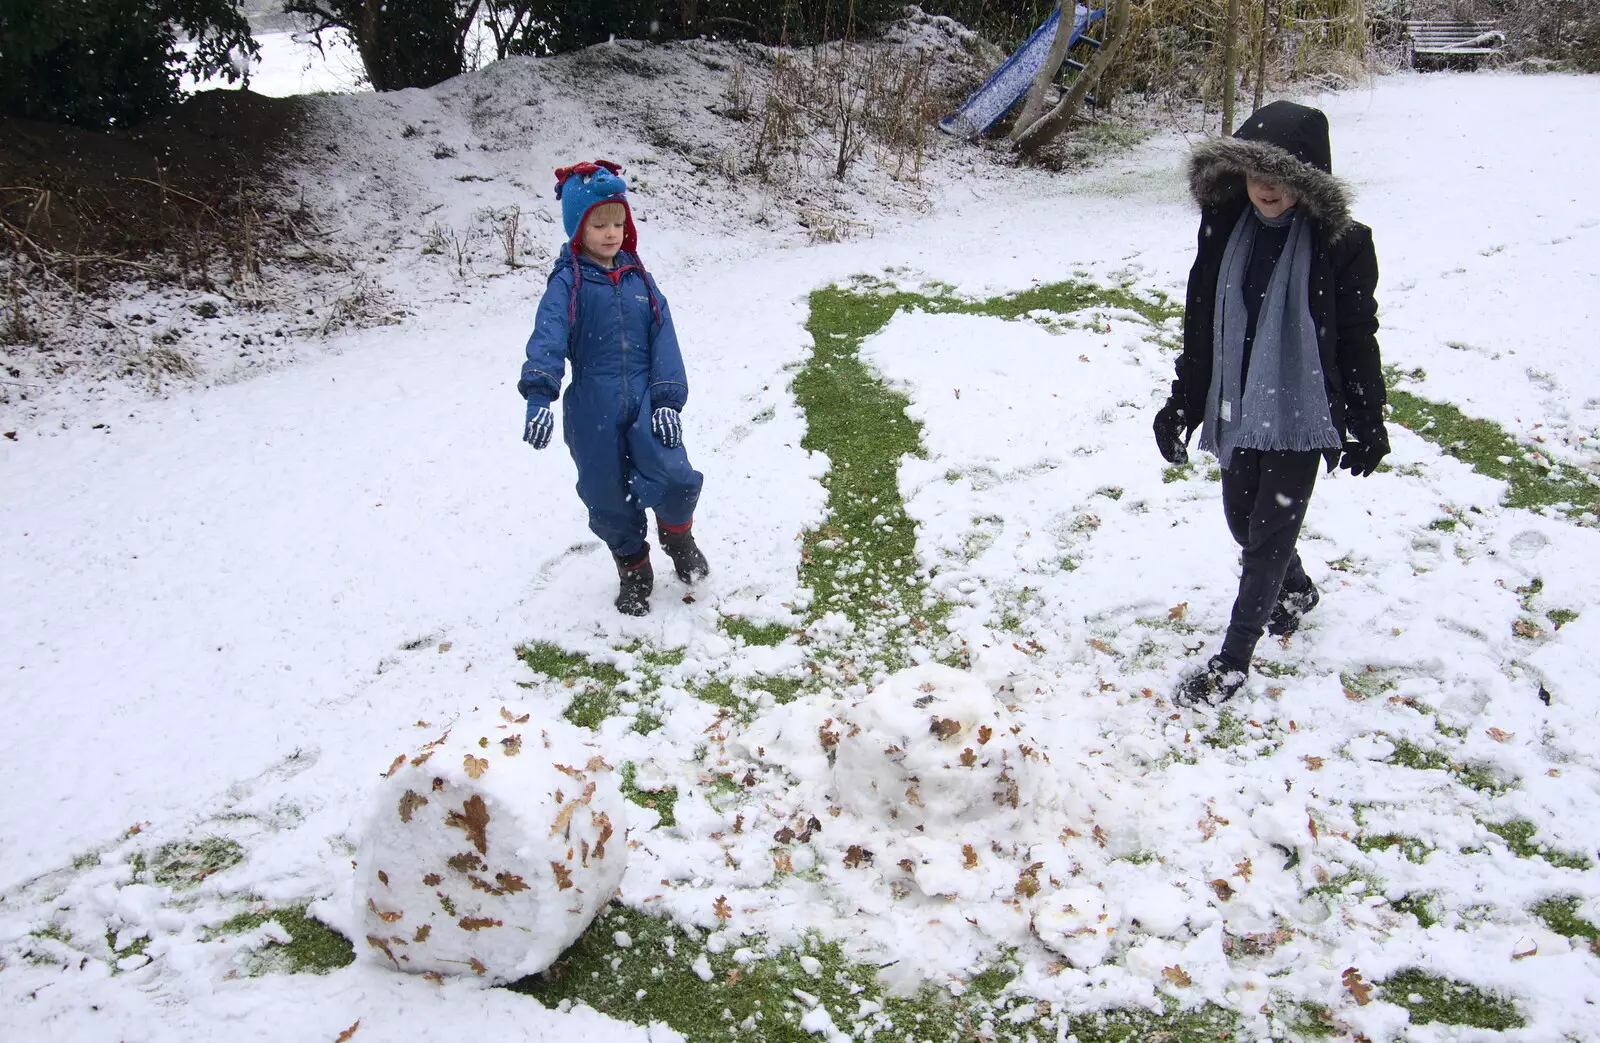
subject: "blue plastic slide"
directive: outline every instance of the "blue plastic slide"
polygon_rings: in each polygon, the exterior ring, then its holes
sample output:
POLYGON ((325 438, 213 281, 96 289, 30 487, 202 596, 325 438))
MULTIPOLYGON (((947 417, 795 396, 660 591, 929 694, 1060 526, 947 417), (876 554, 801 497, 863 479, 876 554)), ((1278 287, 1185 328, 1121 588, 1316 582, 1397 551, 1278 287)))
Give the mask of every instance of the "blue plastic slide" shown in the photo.
MULTIPOLYGON (((942 120, 938 127, 947 133, 971 139, 986 133, 1024 97, 1036 74, 1047 59, 1053 43, 1060 15, 1058 7, 1011 57, 1006 60, 964 103, 958 112, 942 120)), ((1069 40, 1068 52, 1081 41, 1098 46, 1096 41, 1086 39, 1085 35, 1091 25, 1105 17, 1104 9, 1089 10, 1083 3, 1075 7, 1075 24, 1069 40)), ((1082 69, 1077 63, 1071 62, 1072 67, 1082 69)))

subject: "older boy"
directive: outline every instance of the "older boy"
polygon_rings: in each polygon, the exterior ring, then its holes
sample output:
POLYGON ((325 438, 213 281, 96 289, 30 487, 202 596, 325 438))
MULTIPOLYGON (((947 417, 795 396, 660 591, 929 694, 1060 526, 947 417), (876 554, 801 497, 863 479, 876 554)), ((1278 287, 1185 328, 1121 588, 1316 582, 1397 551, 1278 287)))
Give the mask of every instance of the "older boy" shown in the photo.
POLYGON ((1242 551, 1243 569, 1223 646, 1202 671, 1187 678, 1176 695, 1181 704, 1219 704, 1243 686, 1262 630, 1288 635, 1320 599, 1294 548, 1315 482, 1319 456, 1360 476, 1370 475, 1390 449, 1383 419, 1385 395, 1376 330, 1377 263, 1370 229, 1350 218, 1348 191, 1332 174, 1327 117, 1316 109, 1281 100, 1254 113, 1233 137, 1206 141, 1194 149, 1189 170, 1191 194, 1202 208, 1198 252, 1188 283, 1184 338, 1171 396, 1153 421, 1157 445, 1169 463, 1183 462, 1189 435, 1199 427, 1201 447, 1220 459, 1225 520, 1242 551))

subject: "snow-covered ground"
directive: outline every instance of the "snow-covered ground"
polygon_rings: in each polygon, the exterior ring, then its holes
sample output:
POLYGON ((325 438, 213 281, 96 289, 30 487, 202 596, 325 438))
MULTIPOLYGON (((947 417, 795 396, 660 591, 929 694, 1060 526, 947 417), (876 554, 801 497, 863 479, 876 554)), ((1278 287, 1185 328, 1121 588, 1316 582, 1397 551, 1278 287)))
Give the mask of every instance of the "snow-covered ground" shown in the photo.
MULTIPOLYGON (((609 561, 585 527, 567 457, 518 442, 521 405, 512 390, 542 270, 458 285, 375 233, 452 222, 500 199, 549 212, 548 171, 559 160, 618 154, 605 127, 569 127, 554 96, 528 125, 515 189, 444 178, 431 144, 484 141, 441 96, 480 90, 485 125, 519 104, 520 66, 509 63, 431 92, 323 100, 326 119, 342 122, 340 167, 308 171, 305 182, 392 263, 389 286, 413 315, 248 379, 149 401, 118 391, 1 446, 0 649, 9 752, 0 765, 0 1026, 9 1040, 332 1038, 359 1019, 362 1040, 478 1034, 647 1039, 647 1030, 389 972, 365 959, 325 977, 238 977, 240 947, 201 939, 247 903, 313 901, 312 912, 354 937, 352 856, 375 775, 463 714, 514 699, 556 716, 572 693, 532 679, 511 648, 532 639, 595 652, 639 646, 685 653, 662 673, 661 728, 646 737, 609 721, 599 740, 680 790, 676 828, 636 821, 624 901, 711 930, 719 895, 737 910, 726 929, 789 942, 808 928, 899 959, 896 983, 958 983, 1015 946, 1025 995, 1077 1008, 1209 999, 1264 1036, 1263 1004, 1280 993, 1326 1006, 1369 1038, 1480 1038, 1437 1025, 1405 1029, 1401 1007, 1355 1004, 1343 977, 1417 966, 1515 996, 1529 1023, 1520 1040, 1592 1039, 1600 960, 1538 923, 1527 907, 1551 895, 1578 895, 1581 915, 1600 921, 1600 874, 1515 857, 1483 824, 1528 819, 1551 850, 1600 852, 1600 715, 1592 698, 1600 623, 1599 535, 1567 521, 1499 507, 1500 486, 1397 428, 1392 473, 1322 479, 1301 547, 1324 601, 1291 646, 1262 645, 1275 668, 1231 708, 1238 734, 1207 746, 1205 720, 1164 700, 1180 670, 1221 634, 1236 567, 1213 484, 1199 476, 1166 484, 1148 430, 1171 360, 1138 315, 1102 311, 1067 329, 976 316, 901 314, 861 349, 873 368, 910 396, 928 458, 904 460, 899 477, 919 546, 980 678, 1011 686, 1015 720, 1050 758, 1023 820, 976 821, 936 843, 982 853, 984 878, 899 894, 891 851, 926 851, 856 804, 829 821, 814 845, 817 874, 776 877, 767 839, 794 815, 838 805, 817 735, 872 679, 727 724, 706 752, 717 711, 688 692, 696 681, 800 669, 805 647, 747 648, 718 629, 719 615, 793 621, 801 534, 824 518, 826 460, 808 452, 789 380, 809 354, 807 293, 861 272, 983 297, 1077 276, 1180 296, 1195 236, 1175 135, 1081 175, 954 176, 928 185, 929 215, 874 216, 871 237, 816 247, 739 227, 753 202, 677 157, 633 168, 641 185, 641 248, 671 301, 694 385, 685 430, 707 488, 697 530, 717 572, 691 604, 664 578, 647 619, 616 616, 609 561), (1105 961, 1064 971, 1035 935, 1074 930, 1061 905, 1067 882, 1100 892, 1122 924, 1105 961), (181 894, 134 878, 133 853, 215 835, 242 845, 244 860, 181 894), (1401 739, 1518 782, 1504 791, 1384 763, 1401 739), (742 837, 728 835, 735 809, 704 800, 722 755, 761 774, 742 837), (1361 834, 1400 833, 1434 848, 1424 864, 1350 842, 1361 834), (1427 930, 1385 901, 1433 892, 1440 922, 1427 930), (1281 935, 1268 957, 1229 960, 1224 938, 1281 935), (1054 886, 1016 902, 1016 871, 1037 860, 1054 886), (1560 608, 1578 618, 1525 639, 1512 626, 1560 608), (109 960, 105 935, 149 938, 143 957, 109 960), (875 866, 846 870, 840 856, 871 839, 875 866), (424 145, 395 133, 435 109, 424 145), (1022 604, 1018 634, 996 632, 1005 608, 1022 604), (705 197, 733 201, 711 221, 705 197)), ((1351 180, 1380 252, 1384 359, 1427 374, 1413 389, 1545 443, 1558 459, 1595 464, 1600 197, 1595 185, 1600 82, 1590 77, 1387 77, 1366 90, 1312 99, 1331 115, 1336 171, 1351 180)), ((548 251, 559 234, 535 218, 530 239, 548 251)))

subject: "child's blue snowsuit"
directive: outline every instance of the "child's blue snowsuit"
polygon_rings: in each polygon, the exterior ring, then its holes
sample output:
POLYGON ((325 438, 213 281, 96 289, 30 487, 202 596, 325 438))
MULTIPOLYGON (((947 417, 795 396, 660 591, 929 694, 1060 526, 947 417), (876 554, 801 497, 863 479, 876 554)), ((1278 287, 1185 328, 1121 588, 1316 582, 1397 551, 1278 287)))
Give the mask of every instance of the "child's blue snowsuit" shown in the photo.
POLYGON ((589 526, 617 558, 632 558, 644 549, 647 530, 644 508, 654 509, 659 523, 681 527, 692 520, 703 482, 683 448, 666 449, 651 431, 652 409, 663 406, 682 411, 688 395, 685 371, 667 303, 633 252, 617 254, 616 268, 610 270, 574 252, 568 242, 553 267, 527 347, 518 389, 530 406, 547 405, 559 397, 567 359, 572 361, 572 378, 562 407, 563 436, 578 470, 577 492, 589 511, 589 526))

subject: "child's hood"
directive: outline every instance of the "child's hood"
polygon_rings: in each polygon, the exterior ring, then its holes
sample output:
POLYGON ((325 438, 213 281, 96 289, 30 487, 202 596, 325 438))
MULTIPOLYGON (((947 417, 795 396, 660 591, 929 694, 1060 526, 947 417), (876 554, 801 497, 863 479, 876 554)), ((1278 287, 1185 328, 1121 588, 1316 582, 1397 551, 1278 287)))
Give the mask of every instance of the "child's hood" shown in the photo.
POLYGON ((1207 140, 1194 148, 1188 164, 1191 195, 1200 206, 1217 205, 1245 195, 1245 178, 1251 175, 1283 185, 1295 192, 1304 207, 1323 224, 1332 238, 1337 239, 1351 226, 1350 191, 1342 181, 1333 176, 1328 121, 1320 110, 1287 101, 1276 101, 1254 112, 1232 136, 1207 140))

